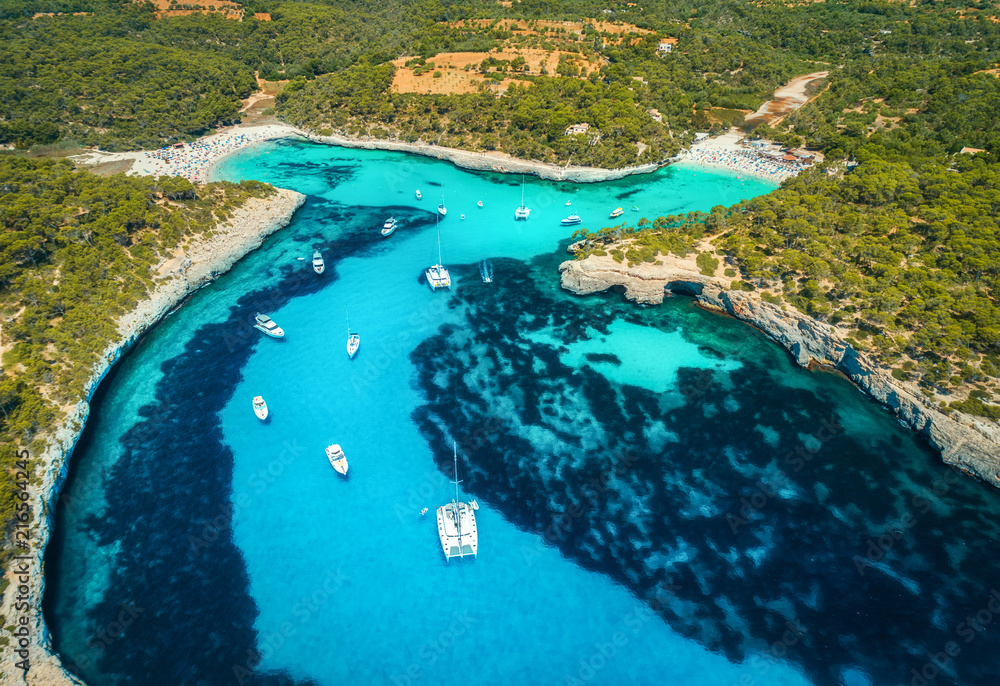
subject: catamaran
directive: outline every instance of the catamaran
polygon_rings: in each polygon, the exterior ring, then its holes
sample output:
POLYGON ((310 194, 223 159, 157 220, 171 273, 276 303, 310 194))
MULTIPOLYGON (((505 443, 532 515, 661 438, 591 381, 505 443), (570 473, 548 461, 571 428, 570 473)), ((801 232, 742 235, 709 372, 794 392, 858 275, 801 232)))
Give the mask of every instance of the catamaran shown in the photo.
POLYGON ((437 232, 438 262, 427 269, 425 273, 428 283, 432 290, 439 288, 450 288, 451 282, 449 271, 442 263, 441 253, 440 230, 438 224, 437 232))
POLYGON ((478 548, 478 535, 474 507, 469 503, 463 503, 459 499, 457 463, 457 444, 453 444, 456 492, 455 498, 452 502, 437 508, 437 521, 439 537, 443 552, 447 561, 454 557, 477 556, 478 548))
POLYGON ((266 404, 261 395, 253 397, 253 409, 256 416, 262 421, 266 420, 268 416, 268 409, 266 404))
POLYGON ((357 333, 352 333, 349 324, 349 316, 347 320, 348 326, 348 337, 346 347, 347 352, 350 358, 353 358, 357 352, 360 345, 360 335, 357 333))
POLYGON ((576 225, 582 223, 582 219, 577 214, 573 214, 561 220, 561 225, 565 226, 569 226, 576 225))
POLYGON ((284 331, 272 320, 266 315, 258 313, 255 317, 255 322, 254 327, 266 335, 275 338, 284 338, 284 331))
POLYGON ((346 476, 348 472, 348 463, 345 455, 339 444, 332 444, 326 448, 326 454, 330 463, 339 474, 346 476))
POLYGON ((397 227, 398 223, 394 217, 389 217, 385 222, 381 231, 382 236, 386 237, 392 234, 397 227))
POLYGON ((519 207, 515 210, 515 220, 527 220, 529 216, 531 210, 524 205, 524 178, 522 174, 522 194, 521 203, 519 207))
POLYGON ((323 259, 322 254, 317 250, 315 250, 313 255, 312 264, 314 271, 318 274, 323 274, 325 270, 325 263, 323 259))

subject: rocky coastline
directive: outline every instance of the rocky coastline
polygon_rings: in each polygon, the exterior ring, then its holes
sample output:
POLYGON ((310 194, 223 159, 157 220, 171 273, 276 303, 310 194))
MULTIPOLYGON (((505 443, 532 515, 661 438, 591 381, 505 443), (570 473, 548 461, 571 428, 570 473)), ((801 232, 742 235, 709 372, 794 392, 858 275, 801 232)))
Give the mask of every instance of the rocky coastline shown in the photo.
POLYGON ((944 461, 996 487, 1000 487, 1000 430, 995 423, 958 412, 946 415, 925 398, 916 385, 900 381, 869 355, 852 347, 833 326, 815 320, 791 308, 765 302, 758 293, 729 289, 728 278, 701 275, 693 256, 683 259, 664 259, 661 265, 644 264, 633 267, 617 263, 609 256, 591 256, 581 260, 569 260, 560 265, 561 284, 564 289, 580 295, 602 292, 614 287, 622 287, 627 299, 640 304, 660 304, 667 292, 692 296, 701 307, 735 317, 753 326, 786 348, 801 366, 819 365, 840 372, 871 398, 894 413, 905 424, 924 437, 934 449, 940 451, 944 461))
POLYGON ((34 518, 30 532, 31 549, 13 561, 7 572, 8 586, 3 597, 3 613, 8 626, 25 626, 24 636, 13 635, 0 660, 0 685, 57 686, 79 685, 83 683, 67 671, 52 649, 51 640, 42 612, 42 598, 45 584, 43 558, 50 534, 57 499, 67 474, 68 463, 90 411, 90 401, 98 386, 118 359, 134 345, 143 334, 191 294, 231 268, 238 260, 261 245, 266 237, 289 223, 294 213, 305 200, 305 195, 279 188, 276 194, 264 199, 252 198, 234 212, 230 219, 213 230, 209 237, 194 239, 171 259, 161 265, 156 289, 118 321, 118 340, 109 345, 96 365, 85 389, 85 396, 51 433, 48 447, 35 463, 42 472, 34 474, 28 489, 29 501, 34 518), (25 655, 31 667, 23 669, 25 655), (22 637, 28 644, 18 644, 22 637))

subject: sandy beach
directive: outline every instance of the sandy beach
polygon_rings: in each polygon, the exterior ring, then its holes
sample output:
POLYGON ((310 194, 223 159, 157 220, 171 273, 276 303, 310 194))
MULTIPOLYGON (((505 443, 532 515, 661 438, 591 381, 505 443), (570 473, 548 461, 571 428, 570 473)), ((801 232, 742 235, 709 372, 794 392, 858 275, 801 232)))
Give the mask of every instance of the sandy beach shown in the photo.
POLYGON ((282 124, 270 124, 257 126, 236 126, 212 135, 201 138, 196 141, 149 151, 121 152, 114 153, 97 150, 75 156, 74 160, 84 166, 115 162, 131 161, 132 165, 127 174, 150 176, 180 176, 194 183, 207 183, 210 179, 211 167, 227 156, 249 146, 268 140, 305 135, 301 130, 282 124))
POLYGON ((740 143, 743 134, 731 132, 720 136, 707 138, 694 144, 689 150, 681 153, 677 159, 678 166, 701 169, 716 172, 722 170, 732 173, 739 177, 744 176, 778 183, 799 173, 805 167, 799 164, 778 161, 740 143))
POLYGON ((305 196, 293 191, 279 189, 269 198, 251 198, 226 222, 217 227, 208 238, 197 236, 161 264, 154 290, 130 312, 118 319, 118 338, 100 356, 85 389, 86 399, 80 401, 53 430, 46 451, 37 457, 38 481, 29 481, 29 503, 34 517, 30 532, 31 547, 11 563, 6 574, 9 584, 4 594, 2 613, 10 623, 23 628, 23 635, 11 641, 20 648, 5 650, 0 658, 0 684, 43 686, 82 684, 67 672, 52 649, 50 636, 42 614, 42 595, 44 590, 43 557, 49 537, 56 500, 66 476, 69 459, 90 411, 90 400, 97 387, 117 360, 151 327, 189 295, 232 267, 241 258, 261 245, 267 236, 290 222, 295 211, 305 200, 305 196), (26 657, 31 665, 27 671, 16 665, 26 657))
POLYGON ((194 183, 205 183, 214 179, 213 168, 227 156, 264 141, 290 137, 302 137, 314 142, 351 148, 387 150, 416 154, 450 162, 461 168, 499 173, 526 174, 547 180, 581 183, 591 183, 619 179, 631 175, 649 173, 670 164, 716 172, 720 171, 779 183, 801 171, 802 165, 778 161, 740 143, 742 135, 734 131, 699 141, 670 160, 616 169, 609 169, 572 165, 563 166, 532 160, 522 160, 501 152, 477 152, 438 146, 422 142, 407 142, 389 139, 359 138, 336 135, 322 136, 281 123, 255 126, 239 125, 193 142, 156 150, 116 153, 94 151, 73 157, 83 167, 113 162, 132 162, 128 175, 180 176, 194 183))

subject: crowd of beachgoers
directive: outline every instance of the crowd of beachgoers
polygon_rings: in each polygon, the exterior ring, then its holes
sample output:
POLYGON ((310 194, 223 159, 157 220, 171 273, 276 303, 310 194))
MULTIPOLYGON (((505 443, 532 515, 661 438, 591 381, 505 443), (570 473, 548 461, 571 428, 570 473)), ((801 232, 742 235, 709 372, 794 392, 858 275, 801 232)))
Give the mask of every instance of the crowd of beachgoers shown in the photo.
POLYGON ((798 173, 804 166, 797 162, 787 162, 767 155, 755 148, 731 144, 727 145, 709 144, 701 146, 696 145, 680 156, 680 160, 692 164, 709 167, 721 167, 737 173, 762 179, 779 182, 798 173))
POLYGON ((270 139, 286 136, 295 131, 286 126, 269 125, 251 128, 237 128, 192 142, 139 153, 135 160, 131 173, 136 174, 158 176, 162 175, 183 177, 194 183, 203 183, 209 180, 209 168, 223 157, 242 148, 270 139))

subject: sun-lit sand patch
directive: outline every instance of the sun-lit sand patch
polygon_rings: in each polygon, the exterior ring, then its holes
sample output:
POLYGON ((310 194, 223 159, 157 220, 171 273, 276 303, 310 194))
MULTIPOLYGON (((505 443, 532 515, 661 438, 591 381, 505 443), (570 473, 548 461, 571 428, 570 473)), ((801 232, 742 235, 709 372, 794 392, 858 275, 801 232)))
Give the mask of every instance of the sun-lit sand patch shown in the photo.
MULTIPOLYGON (((426 64, 406 67, 406 63, 415 58, 406 56, 397 59, 392 63, 397 67, 392 86, 393 92, 404 93, 458 94, 476 92, 482 83, 490 83, 501 92, 507 89, 514 79, 504 78, 498 81, 489 77, 477 67, 488 58, 510 62, 520 58, 524 59, 525 74, 535 75, 546 74, 556 76, 561 55, 570 55, 574 57, 570 62, 580 70, 580 75, 584 78, 601 67, 604 62, 598 61, 591 62, 576 53, 527 48, 496 51, 485 53, 472 52, 442 53, 427 60, 426 64)), ((496 67, 488 67, 490 73, 495 72, 496 67)))
POLYGON ((239 3, 226 0, 203 0, 203 2, 192 2, 182 4, 176 0, 150 0, 156 8, 156 18, 181 16, 193 14, 219 14, 225 18, 242 22, 245 13, 244 9, 239 3))

